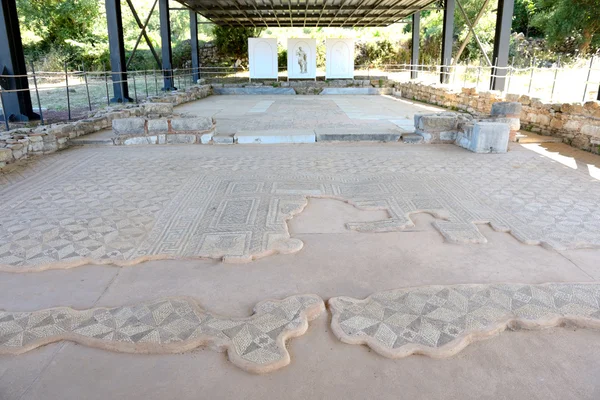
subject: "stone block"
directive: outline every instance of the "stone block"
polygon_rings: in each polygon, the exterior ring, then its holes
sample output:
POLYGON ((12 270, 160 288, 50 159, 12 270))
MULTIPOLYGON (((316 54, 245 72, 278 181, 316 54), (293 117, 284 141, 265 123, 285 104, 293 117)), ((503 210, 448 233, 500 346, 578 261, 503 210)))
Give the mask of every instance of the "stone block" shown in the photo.
POLYGON ((386 87, 382 88, 366 87, 344 87, 340 88, 325 88, 321 91, 320 95, 392 95, 392 88, 386 87))
POLYGON ((168 134, 170 135, 166 135, 166 143, 169 144, 193 144, 197 143, 197 136, 192 134, 168 134))
POLYGON ((214 144, 228 144, 226 145, 234 144, 234 140, 233 135, 223 135, 219 134, 212 137, 212 140, 214 144))
POLYGON ((152 144, 156 144, 157 140, 157 136, 145 136, 141 137, 133 137, 125 139, 122 143, 124 145, 137 145, 152 144))
POLYGON ((134 117, 130 118, 113 119, 112 123, 112 128, 115 135, 141 135, 145 134, 145 128, 146 120, 143 118, 134 117))
POLYGON ((549 115, 543 114, 538 114, 536 118, 536 122, 540 125, 547 126, 551 125, 550 124, 551 119, 549 115))
POLYGON ((581 129, 582 125, 582 121, 570 119, 565 123, 563 127, 565 130, 574 131, 578 131, 581 129))
POLYGON ((50 133, 42 137, 43 141, 43 152, 46 153, 50 153, 56 151, 58 148, 56 136, 50 133))
POLYGON ((511 131, 519 131, 521 128, 520 118, 500 117, 502 118, 494 118, 487 122, 494 122, 505 123, 509 125, 511 131))
POLYGON ((224 88, 214 88, 214 93, 220 95, 259 95, 263 94, 272 95, 296 95, 296 91, 290 87, 286 88, 282 87, 267 87, 246 87, 224 88))
POLYGON ((206 144, 210 143, 213 137, 213 132, 208 132, 210 133, 207 133, 200 135, 200 143, 202 144, 206 144))
POLYGON ((148 120, 147 125, 148 133, 150 134, 163 133, 167 133, 169 129, 169 127, 168 120, 164 119, 158 119, 156 120, 148 120))
POLYGON ((44 144, 43 143, 42 137, 38 136, 33 136, 29 138, 28 151, 31 152, 39 152, 43 151, 44 144))
POLYGON ((194 117, 192 118, 173 118, 171 121, 171 127, 174 132, 202 132, 207 131, 213 129, 213 123, 212 118, 208 117, 194 117))
POLYGON ((595 111, 600 110, 600 101, 587 101, 583 106, 584 109, 589 113, 594 113, 595 111))
POLYGON ((455 140, 456 138, 457 132, 441 132, 439 135, 439 140, 443 142, 451 142, 455 140))
POLYGON ((467 149, 476 153, 505 153, 508 148, 510 129, 508 124, 493 122, 477 122, 472 127, 458 133, 455 143, 459 146, 467 149))
POLYGON ((522 104, 523 105, 530 105, 531 103, 531 98, 529 96, 523 95, 519 97, 518 102, 522 104))
POLYGON ((163 116, 173 115, 173 104, 169 103, 145 103, 141 105, 143 115, 156 114, 163 116))
POLYGON ((415 128, 421 131, 429 133, 436 133, 456 130, 458 121, 457 114, 453 113, 442 113, 438 114, 415 114, 415 128))
POLYGON ((521 103, 515 102, 497 102, 492 104, 491 113, 492 116, 519 116, 521 112, 522 108, 521 103))
POLYGON ((5 148, 0 148, 0 162, 9 162, 13 160, 13 153, 11 149, 5 148))
POLYGON ((594 138, 600 138, 600 126, 592 125, 583 125, 581 129, 581 133, 585 135, 588 135, 594 138))
POLYGON ((367 127, 368 128, 356 128, 352 129, 346 128, 342 129, 328 128, 316 128, 316 138, 317 142, 339 142, 343 141, 380 142, 399 142, 402 131, 389 129, 375 129, 367 127))

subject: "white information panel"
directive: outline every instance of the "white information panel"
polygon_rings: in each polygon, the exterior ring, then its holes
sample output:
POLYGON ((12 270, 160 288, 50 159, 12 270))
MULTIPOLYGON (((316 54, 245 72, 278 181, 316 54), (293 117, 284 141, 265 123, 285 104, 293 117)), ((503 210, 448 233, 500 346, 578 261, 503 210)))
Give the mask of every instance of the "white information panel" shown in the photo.
POLYGON ((277 79, 278 75, 277 50, 277 38, 249 38, 248 40, 250 79, 277 79))
POLYGON ((354 79, 354 39, 326 39, 326 78, 329 79, 354 79))
POLYGON ((287 55, 287 62, 288 78, 293 79, 312 79, 316 78, 316 39, 306 38, 288 38, 287 55))

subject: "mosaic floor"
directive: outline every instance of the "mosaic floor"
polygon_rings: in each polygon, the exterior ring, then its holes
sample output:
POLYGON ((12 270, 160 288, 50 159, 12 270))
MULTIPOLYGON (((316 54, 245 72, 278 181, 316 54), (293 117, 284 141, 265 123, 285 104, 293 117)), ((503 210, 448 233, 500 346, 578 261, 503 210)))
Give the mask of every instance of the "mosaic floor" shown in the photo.
POLYGON ((258 131, 288 129, 292 127, 297 130, 375 128, 382 130, 393 129, 414 131, 413 115, 417 112, 431 112, 442 109, 431 106, 395 99, 390 96, 369 96, 347 95, 323 96, 283 96, 251 95, 249 96, 213 96, 203 100, 177 107, 178 111, 214 117, 218 120, 218 133, 233 133, 239 131, 258 131))
POLYGON ((383 356, 394 358, 400 358, 415 354, 423 354, 434 357, 446 357, 456 354, 474 341, 494 335, 510 327, 522 327, 526 329, 541 329, 569 323, 584 327, 600 328, 600 284, 557 284, 539 285, 495 284, 482 285, 434 286, 395 290, 373 294, 364 300, 342 297, 331 298, 328 303, 332 313, 332 330, 341 341, 351 344, 365 344, 383 356))
POLYGON ((299 295, 280 300, 267 300, 256 305, 254 315, 248 318, 229 318, 211 314, 203 310, 194 299, 186 298, 170 298, 136 305, 113 308, 99 308, 81 311, 63 307, 34 312, 0 312, 0 354, 20 354, 50 343, 65 340, 112 351, 136 353, 180 353, 205 345, 218 351, 227 351, 230 361, 239 367, 250 372, 261 373, 269 372, 289 364, 290 357, 285 344, 287 339, 303 335, 308 328, 308 322, 318 317, 325 309, 323 301, 316 295, 299 295))
POLYGON ((448 241, 456 243, 485 243, 486 239, 475 224, 488 223, 496 230, 509 232, 526 244, 540 244, 559 249, 600 247, 600 215, 597 211, 600 183, 581 171, 569 169, 518 146, 506 155, 478 155, 450 146, 388 145, 357 146, 329 145, 249 147, 187 146, 128 148, 77 148, 33 161, 13 173, 0 176, 0 200, 6 210, 0 217, 0 270, 18 272, 74 267, 88 263, 129 265, 152 259, 209 257, 232 262, 243 262, 276 253, 292 253, 300 250, 304 243, 289 236, 286 221, 303 210, 309 197, 326 197, 346 201, 362 209, 382 209, 388 212, 390 219, 365 223, 348 222, 347 228, 364 232, 401 230, 413 226, 410 213, 425 212, 438 217, 435 226, 448 241))

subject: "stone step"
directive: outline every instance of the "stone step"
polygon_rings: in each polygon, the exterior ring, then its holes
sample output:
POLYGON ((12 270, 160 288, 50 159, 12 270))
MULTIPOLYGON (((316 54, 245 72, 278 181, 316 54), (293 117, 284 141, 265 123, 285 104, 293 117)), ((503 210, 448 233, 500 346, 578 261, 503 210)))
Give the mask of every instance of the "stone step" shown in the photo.
POLYGON ((267 130, 245 131, 239 131, 235 133, 234 138, 235 142, 239 144, 271 144, 294 143, 315 143, 315 134, 313 130, 307 129, 302 130, 282 129, 280 130, 267 130))
POLYGON ((114 145, 112 139, 108 138, 77 138, 73 139, 70 139, 69 143, 74 146, 95 145, 114 145))
POLYGON ((332 128, 316 129, 316 138, 317 142, 353 142, 357 141, 366 142, 398 142, 402 133, 398 130, 375 129, 366 127, 367 128, 336 129, 332 128))
POLYGON ((390 95, 392 92, 392 88, 384 88, 362 87, 348 87, 344 88, 324 88, 320 95, 379 95, 383 94, 390 95))
POLYGON ((212 137, 213 144, 223 145, 227 145, 234 144, 234 134, 224 134, 218 133, 218 134, 212 137))
POLYGON ((403 133, 401 138, 402 138, 403 143, 412 144, 416 144, 423 143, 423 138, 422 136, 415 133, 403 133))
POLYGON ((229 87, 219 88, 217 87, 213 88, 213 93, 217 95, 296 95, 295 89, 288 87, 279 87, 261 86, 259 87, 229 87))

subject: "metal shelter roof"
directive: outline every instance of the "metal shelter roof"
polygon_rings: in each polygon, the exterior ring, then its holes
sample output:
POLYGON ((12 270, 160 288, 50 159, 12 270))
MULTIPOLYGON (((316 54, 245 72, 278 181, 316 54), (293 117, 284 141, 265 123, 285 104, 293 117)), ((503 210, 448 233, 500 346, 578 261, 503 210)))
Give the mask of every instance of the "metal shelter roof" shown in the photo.
POLYGON ((381 27, 390 25, 404 18, 437 2, 436 0, 177 0, 181 3, 202 15, 216 24, 222 26, 269 27, 381 27))

